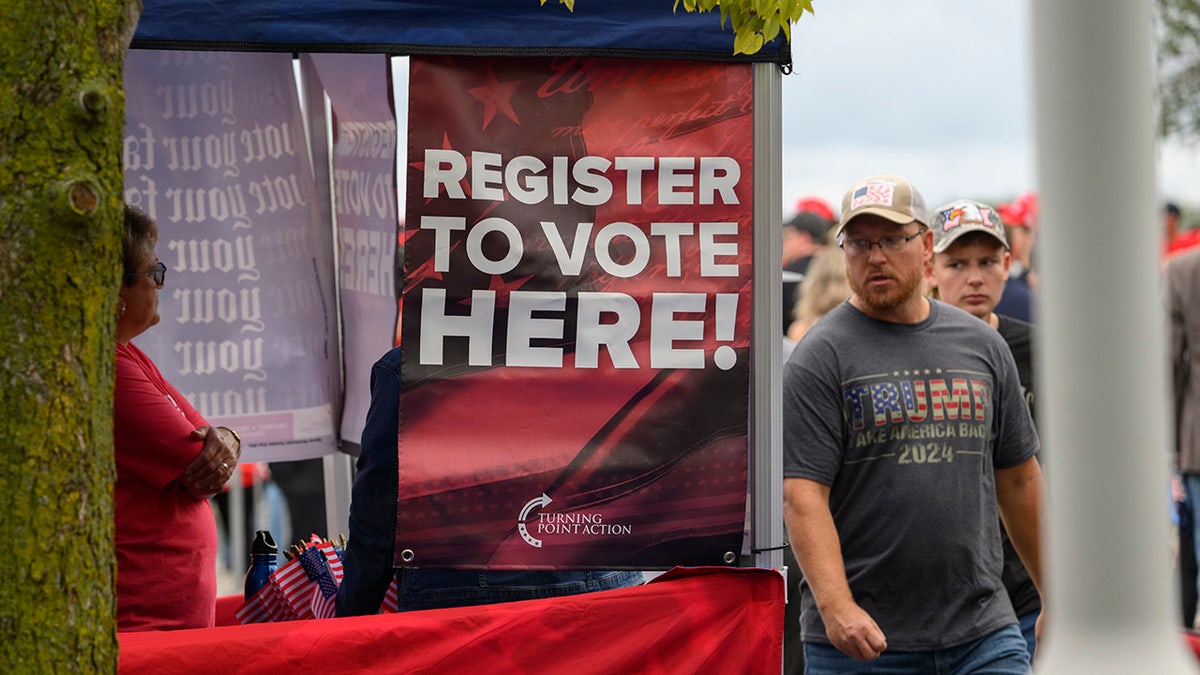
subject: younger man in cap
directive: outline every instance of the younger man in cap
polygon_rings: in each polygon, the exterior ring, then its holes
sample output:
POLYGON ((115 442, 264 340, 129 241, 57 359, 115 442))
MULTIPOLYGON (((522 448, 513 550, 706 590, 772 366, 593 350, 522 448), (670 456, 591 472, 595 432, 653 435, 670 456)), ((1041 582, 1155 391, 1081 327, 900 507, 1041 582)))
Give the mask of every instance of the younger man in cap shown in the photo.
MULTIPOLYGON (((1032 416, 1034 391, 1032 350, 1035 328, 1029 323, 996 313, 997 304, 1005 290, 1011 258, 1006 232, 995 209, 983 203, 967 200, 958 200, 935 209, 933 216, 933 256, 928 283, 938 299, 971 313, 998 331, 1012 351, 1024 397, 1032 416)), ((1031 657, 1036 646, 1035 623, 1042 607, 1038 592, 1009 539, 1005 536, 1003 581, 1019 620, 1031 657)))
POLYGON ((1000 514, 1035 581, 1040 559, 1041 472, 1035 457, 1038 445, 1010 352, 999 335, 971 315, 923 295, 925 268, 932 256, 933 240, 923 198, 906 179, 882 174, 859 181, 846 192, 837 231, 853 296, 810 330, 785 365, 783 382, 784 500, 789 537, 804 576, 801 603, 806 666, 809 673, 901 672, 1026 673, 1030 659, 1001 577, 1000 514))

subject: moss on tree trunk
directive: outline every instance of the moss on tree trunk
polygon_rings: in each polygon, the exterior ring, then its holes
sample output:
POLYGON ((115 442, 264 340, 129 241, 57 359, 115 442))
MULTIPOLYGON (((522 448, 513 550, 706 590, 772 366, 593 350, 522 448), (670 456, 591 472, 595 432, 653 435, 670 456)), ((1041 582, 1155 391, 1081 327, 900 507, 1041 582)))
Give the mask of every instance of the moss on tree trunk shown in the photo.
POLYGON ((141 0, 98 0, 82 4, 59 0, 37 2, 5 2, 0 9, 0 253, 0 523, 0 537, 6 548, 0 592, 0 672, 114 672, 116 660, 112 487, 114 483, 112 413, 115 308, 120 272, 122 188, 121 151, 124 125, 123 62, 141 0))

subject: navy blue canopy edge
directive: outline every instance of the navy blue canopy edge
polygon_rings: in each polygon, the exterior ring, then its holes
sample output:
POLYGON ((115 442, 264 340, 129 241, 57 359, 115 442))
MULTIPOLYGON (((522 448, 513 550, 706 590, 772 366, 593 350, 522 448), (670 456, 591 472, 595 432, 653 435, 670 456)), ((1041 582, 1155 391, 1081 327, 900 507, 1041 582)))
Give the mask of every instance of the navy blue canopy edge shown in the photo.
POLYGON ((673 12, 674 0, 576 0, 574 13, 554 0, 542 7, 537 0, 461 0, 454 2, 398 0, 145 0, 132 47, 142 49, 292 52, 352 52, 385 54, 560 55, 690 59, 741 62, 772 62, 790 66, 790 49, 782 35, 754 55, 733 55, 734 32, 727 22, 722 28, 719 12, 697 13, 673 12))

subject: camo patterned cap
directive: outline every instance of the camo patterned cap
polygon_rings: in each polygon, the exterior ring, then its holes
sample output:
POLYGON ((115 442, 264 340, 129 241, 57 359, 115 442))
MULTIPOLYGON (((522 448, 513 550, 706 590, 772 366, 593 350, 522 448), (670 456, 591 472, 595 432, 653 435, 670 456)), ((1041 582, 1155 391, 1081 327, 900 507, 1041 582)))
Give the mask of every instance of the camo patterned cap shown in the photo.
POLYGON ((969 200, 958 200, 935 209, 932 227, 934 238, 933 253, 942 253, 957 239, 967 233, 977 231, 985 232, 993 236, 1007 249, 1009 248, 1004 227, 995 208, 980 202, 969 200))

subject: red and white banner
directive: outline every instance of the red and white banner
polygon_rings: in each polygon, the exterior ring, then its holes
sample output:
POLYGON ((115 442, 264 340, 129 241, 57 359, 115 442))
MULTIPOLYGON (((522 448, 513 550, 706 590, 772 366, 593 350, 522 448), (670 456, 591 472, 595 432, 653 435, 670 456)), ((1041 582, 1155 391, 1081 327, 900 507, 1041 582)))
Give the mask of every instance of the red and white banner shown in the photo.
POLYGON ((559 58, 414 57, 411 62, 402 334, 404 383, 400 404, 397 563, 436 567, 545 568, 651 568, 718 564, 741 550, 746 511, 750 371, 752 199, 752 73, 749 66, 684 62, 559 58))

